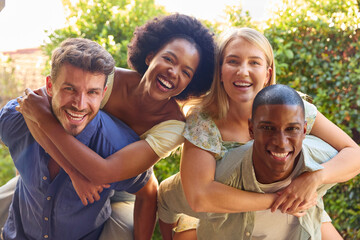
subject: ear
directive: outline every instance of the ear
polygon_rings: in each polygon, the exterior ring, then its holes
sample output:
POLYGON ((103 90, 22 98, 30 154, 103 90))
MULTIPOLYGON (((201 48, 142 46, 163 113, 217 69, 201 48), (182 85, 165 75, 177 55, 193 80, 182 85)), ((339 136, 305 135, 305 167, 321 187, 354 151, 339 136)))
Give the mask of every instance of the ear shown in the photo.
POLYGON ((251 117, 250 119, 249 117, 248 122, 249 134, 252 140, 253 139, 254 139, 253 124, 251 117))
POLYGON ((106 92, 108 88, 108 86, 105 86, 103 91, 102 94, 102 99, 104 97, 106 92))
POLYGON ((146 57, 145 62, 147 66, 149 66, 151 61, 152 61, 153 57, 154 57, 154 53, 152 52, 150 52, 146 57))
POLYGON ((52 90, 53 84, 52 80, 50 76, 47 76, 46 79, 46 91, 48 95, 48 96, 52 97, 52 93, 53 95, 52 90))
POLYGON ((274 70, 270 67, 268 67, 266 78, 267 79, 264 84, 264 88, 265 87, 270 85, 270 80, 272 76, 272 71, 274 70))
POLYGON ((304 126, 304 130, 303 131, 304 135, 306 135, 307 127, 307 121, 305 121, 304 126))

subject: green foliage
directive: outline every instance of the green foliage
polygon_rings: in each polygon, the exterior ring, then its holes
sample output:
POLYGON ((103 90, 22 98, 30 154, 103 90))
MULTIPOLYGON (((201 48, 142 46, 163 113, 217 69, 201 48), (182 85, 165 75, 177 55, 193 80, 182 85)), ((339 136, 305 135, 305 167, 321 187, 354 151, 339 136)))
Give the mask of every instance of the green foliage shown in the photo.
MULTIPOLYGON (((155 0, 138 0, 134 1, 128 0, 95 0, 91 1, 83 0, 79 0, 77 4, 73 5, 70 0, 63 0, 63 4, 68 15, 67 20, 68 24, 65 28, 54 31, 49 37, 50 42, 42 47, 47 56, 51 56, 51 52, 65 39, 71 37, 81 37, 90 39, 96 41, 106 49, 114 58, 118 67, 127 67, 127 46, 131 38, 136 27, 142 25, 148 20, 155 16, 164 15, 165 11, 163 7, 155 5, 155 0)), ((47 74, 50 68, 48 67, 47 74)))
POLYGON ((21 95, 22 90, 19 90, 24 88, 24 84, 20 83, 21 82, 17 79, 16 79, 14 74, 15 68, 11 63, 11 58, 3 58, 5 59, 0 59, 0 87, 1 85, 0 92, 0 107, 1 107, 7 103, 10 99, 14 98, 14 96, 18 96, 21 95))
POLYGON ((154 167, 154 172, 159 182, 160 182, 171 176, 179 171, 179 166, 181 154, 181 147, 179 147, 176 151, 166 158, 163 159, 157 163, 154 167))
POLYGON ((12 159, 6 146, 4 146, 0 141, 0 186, 4 185, 6 182, 15 176, 16 172, 12 159))
POLYGON ((279 83, 287 84, 296 89, 309 95, 314 99, 314 103, 324 115, 350 135, 356 142, 360 144, 360 124, 358 120, 360 105, 360 66, 359 62, 360 54, 359 50, 360 46, 360 17, 358 13, 358 7, 356 1, 322 1, 289 1, 285 6, 274 13, 273 18, 268 21, 269 28, 265 30, 265 34, 273 45, 277 67, 277 79, 279 83))
POLYGON ((360 239, 360 233, 359 229, 360 223, 360 175, 355 178, 345 183, 339 184, 334 187, 326 194, 324 198, 325 208, 333 220, 333 224, 338 230, 346 239, 360 239))

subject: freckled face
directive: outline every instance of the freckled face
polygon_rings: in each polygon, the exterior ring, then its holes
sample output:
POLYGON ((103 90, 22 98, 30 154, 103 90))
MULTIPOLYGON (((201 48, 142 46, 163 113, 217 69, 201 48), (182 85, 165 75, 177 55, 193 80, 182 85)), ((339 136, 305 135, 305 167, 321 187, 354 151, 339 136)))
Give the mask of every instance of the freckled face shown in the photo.
POLYGON ((160 100, 168 99, 181 93, 188 85, 192 79, 198 66, 200 59, 199 53, 194 44, 182 38, 175 38, 166 44, 154 55, 149 55, 146 60, 149 67, 145 73, 142 80, 146 82, 145 87, 145 91, 154 98, 160 100))
POLYGON ((54 114, 64 128, 66 132, 72 135, 78 135, 95 116, 98 113, 102 99, 106 90, 104 87, 106 76, 103 74, 87 72, 70 64, 66 63, 60 69, 57 79, 54 82, 49 76, 47 79, 47 91, 51 99, 52 110, 54 114))
POLYGON ((293 169, 302 147, 302 142, 305 137, 306 131, 306 126, 301 107, 293 105, 264 105, 258 107, 253 120, 249 123, 250 133, 254 139, 253 152, 253 161, 257 178, 262 180, 266 179, 264 183, 270 183, 276 181, 282 180, 289 176, 293 169))
POLYGON ((253 101, 256 95, 265 85, 270 80, 272 69, 268 67, 264 53, 254 45, 240 37, 229 42, 224 52, 223 61, 221 69, 221 80, 228 95, 230 102, 232 101, 235 103, 253 101))

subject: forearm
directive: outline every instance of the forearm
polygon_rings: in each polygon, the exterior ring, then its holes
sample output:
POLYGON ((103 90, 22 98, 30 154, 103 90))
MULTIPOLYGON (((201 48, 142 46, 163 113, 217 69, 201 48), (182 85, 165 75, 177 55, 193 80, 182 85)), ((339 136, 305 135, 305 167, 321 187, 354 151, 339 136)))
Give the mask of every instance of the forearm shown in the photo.
POLYGON ((323 164, 324 168, 317 173, 321 175, 320 177, 322 184, 330 184, 348 181, 349 180, 354 177, 360 173, 360 147, 349 147, 342 150, 333 158, 327 162, 323 164))
POLYGON ((159 160, 159 158, 147 143, 143 140, 135 142, 121 149, 106 159, 103 158, 72 136, 66 133, 60 124, 54 119, 50 119, 41 123, 41 127, 56 147, 63 155, 78 171, 95 184, 102 184, 112 182, 121 181, 135 176, 143 172, 154 164, 159 160))
POLYGON ((191 208, 197 212, 215 212, 230 213, 251 211, 264 210, 270 208, 276 198, 275 194, 265 194, 243 191, 226 185, 215 180, 216 161, 212 154, 204 150, 198 148, 187 141, 185 141, 181 162, 181 166, 180 170, 183 187, 186 198, 191 208))
POLYGON ((331 159, 327 162, 322 165, 326 168, 316 173, 320 179, 322 184, 342 182, 346 181, 359 174, 360 170, 360 148, 348 135, 319 112, 318 111, 314 125, 311 131, 311 134, 322 139, 333 147, 338 151, 338 154, 331 159))
POLYGON ((31 133, 34 138, 42 147, 55 161, 70 177, 74 175, 79 173, 64 157, 61 153, 47 136, 37 125, 36 123, 30 120, 25 117, 25 121, 31 133))
POLYGON ((196 212, 204 212, 227 213, 233 213, 253 211, 257 211, 269 209, 276 200, 276 194, 266 194, 250 192, 245 191, 231 187, 219 182, 213 181, 196 189, 199 189, 192 194, 188 193, 187 195, 185 192, 185 196, 192 196, 190 202, 188 197, 187 198, 192 209, 196 212))
POLYGON ((146 240, 151 239, 153 234, 156 220, 157 200, 157 181, 153 174, 146 186, 137 193, 136 196, 134 211, 134 240, 146 240))

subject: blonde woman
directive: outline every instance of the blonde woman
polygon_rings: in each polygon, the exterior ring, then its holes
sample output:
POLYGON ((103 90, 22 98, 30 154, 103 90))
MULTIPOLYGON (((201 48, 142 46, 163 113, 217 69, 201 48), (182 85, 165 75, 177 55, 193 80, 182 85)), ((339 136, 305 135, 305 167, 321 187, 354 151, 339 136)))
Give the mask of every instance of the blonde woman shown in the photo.
MULTIPOLYGON (((251 116, 251 107, 256 94, 264 87, 275 83, 275 67, 272 47, 268 41, 261 33, 249 28, 232 29, 220 39, 214 78, 210 92, 191 112, 187 118, 184 135, 185 141, 182 153, 180 174, 174 176, 164 181, 160 185, 158 196, 158 211, 164 239, 171 239, 171 228, 176 226, 174 239, 189 239, 194 238, 194 231, 184 231, 196 228, 198 221, 180 214, 183 213, 201 218, 204 212, 216 212, 231 213, 262 210, 271 208, 273 212, 278 208, 284 213, 296 213, 301 212, 312 206, 312 200, 318 184, 342 182, 354 177, 359 172, 360 164, 360 149, 351 138, 317 111, 315 106, 305 102, 308 133, 316 136, 327 142, 339 151, 335 157, 323 165, 324 169, 316 172, 303 174, 296 179, 278 195, 274 194, 259 194, 242 191, 217 182, 215 177, 216 163, 230 149, 243 144, 250 140, 248 129, 248 120, 251 116)), ((322 235, 324 239, 342 239, 331 224, 329 218, 324 215, 322 235)))

